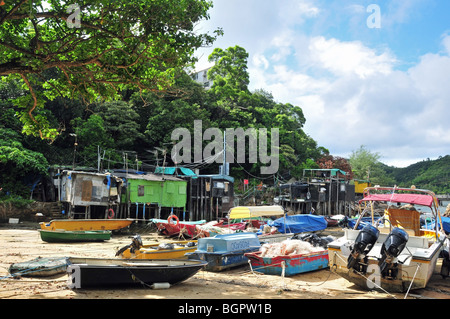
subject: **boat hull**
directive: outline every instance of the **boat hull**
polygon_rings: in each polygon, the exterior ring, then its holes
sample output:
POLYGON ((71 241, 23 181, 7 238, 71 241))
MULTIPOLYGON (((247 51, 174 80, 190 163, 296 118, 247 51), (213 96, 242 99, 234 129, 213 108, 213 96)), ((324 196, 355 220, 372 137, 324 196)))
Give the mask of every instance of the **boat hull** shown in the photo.
POLYGON ((41 239, 46 242, 53 243, 59 243, 82 242, 95 242, 109 240, 111 237, 111 231, 61 231, 57 230, 53 231, 47 230, 43 230, 39 230, 41 239))
POLYGON ((223 271, 228 269, 237 267, 245 265, 248 263, 248 259, 245 254, 257 251, 261 248, 256 246, 255 248, 251 248, 224 253, 218 253, 198 252, 198 251, 191 253, 187 254, 188 258, 191 259, 206 261, 208 263, 205 267, 205 271, 218 272, 223 271))
POLYGON ((158 283, 166 283, 174 285, 186 280, 194 275, 206 265, 206 262, 195 260, 161 260, 157 261, 149 260, 109 259, 81 258, 69 258, 70 263, 67 269, 69 276, 68 285, 70 289, 79 288, 89 288, 127 286, 141 286, 150 285, 158 283))
POLYGON ((52 220, 48 223, 43 222, 39 223, 43 230, 56 230, 79 231, 111 230, 112 231, 122 229, 126 227, 130 226, 133 220, 129 219, 62 219, 60 220, 52 220))
POLYGON ((18 276, 31 277, 44 277, 57 275, 66 272, 68 261, 67 257, 53 257, 47 258, 39 257, 30 261, 12 264, 9 268, 9 273, 14 277, 18 276))
POLYGON ((300 255, 279 256, 273 257, 261 257, 261 252, 249 253, 245 255, 250 261, 253 270, 261 273, 273 275, 282 275, 284 270, 284 276, 291 276, 307 272, 328 268, 328 251, 323 251, 300 255))
POLYGON ((121 254, 123 258, 128 259, 172 259, 187 258, 185 254, 193 252, 197 249, 197 246, 185 247, 176 247, 177 244, 185 245, 190 242, 197 243, 197 241, 183 241, 179 242, 170 243, 175 245, 175 249, 170 249, 158 250, 159 244, 149 245, 145 245, 133 253, 128 249, 121 254))
POLYGON ((164 236, 171 237, 181 235, 186 236, 191 238, 197 236, 197 231, 196 226, 201 225, 206 223, 206 220, 190 222, 181 221, 176 223, 170 223, 166 220, 160 219, 152 219, 151 221, 156 225, 158 233, 164 236))
POLYGON ((207 261, 208 263, 204 270, 217 272, 227 269, 240 266, 248 263, 248 259, 244 254, 260 250, 261 245, 257 236, 255 233, 234 233, 232 234, 218 235, 214 237, 200 238, 198 241, 198 248, 195 252, 187 254, 189 259, 197 259, 207 261))

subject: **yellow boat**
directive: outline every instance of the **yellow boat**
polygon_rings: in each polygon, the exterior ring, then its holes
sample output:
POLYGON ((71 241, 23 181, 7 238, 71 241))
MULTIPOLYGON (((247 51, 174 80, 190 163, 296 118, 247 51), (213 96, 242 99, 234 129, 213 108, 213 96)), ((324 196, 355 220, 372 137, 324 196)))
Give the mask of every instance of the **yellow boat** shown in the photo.
POLYGON ((131 219, 59 219, 55 220, 51 220, 49 223, 43 222, 39 223, 42 230, 52 230, 81 231, 108 230, 118 230, 126 227, 130 225, 134 221, 131 219))
POLYGON ((147 245, 142 245, 142 241, 139 235, 136 235, 133 239, 131 244, 124 247, 119 250, 116 254, 116 256, 119 256, 124 259, 177 259, 186 258, 185 255, 187 253, 194 252, 197 248, 197 240, 181 241, 175 241, 160 243, 155 243, 147 245))

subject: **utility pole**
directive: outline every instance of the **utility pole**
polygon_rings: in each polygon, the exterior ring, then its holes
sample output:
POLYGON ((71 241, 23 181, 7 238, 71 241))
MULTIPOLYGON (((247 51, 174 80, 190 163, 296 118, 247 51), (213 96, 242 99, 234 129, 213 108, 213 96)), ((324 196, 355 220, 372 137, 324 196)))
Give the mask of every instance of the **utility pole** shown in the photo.
POLYGON ((73 162, 73 171, 75 168, 75 162, 76 156, 77 140, 77 134, 73 133, 68 134, 73 137, 75 137, 74 146, 73 162))

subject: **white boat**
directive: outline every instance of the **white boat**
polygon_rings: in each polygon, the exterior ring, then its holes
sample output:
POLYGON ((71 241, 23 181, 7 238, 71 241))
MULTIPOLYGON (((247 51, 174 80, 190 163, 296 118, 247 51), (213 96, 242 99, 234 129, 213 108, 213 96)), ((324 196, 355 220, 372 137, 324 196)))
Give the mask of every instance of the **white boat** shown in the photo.
POLYGON ((353 229, 345 229, 344 236, 330 243, 328 247, 330 270, 361 287, 369 290, 376 289, 388 292, 407 292, 414 289, 425 288, 435 269, 436 263, 442 250, 448 251, 448 239, 443 230, 441 218, 438 207, 438 202, 434 193, 430 191, 409 188, 387 187, 369 187, 364 190, 364 198, 360 201, 365 207, 353 229), (420 223, 420 212, 414 209, 416 205, 428 207, 433 215, 435 224, 433 229, 422 229, 420 223), (374 216, 374 202, 388 203, 388 208, 384 210, 384 215, 381 219, 374 216), (368 212, 372 217, 370 223, 363 223, 362 219, 368 212), (400 207, 400 203, 413 205, 413 210, 400 207))

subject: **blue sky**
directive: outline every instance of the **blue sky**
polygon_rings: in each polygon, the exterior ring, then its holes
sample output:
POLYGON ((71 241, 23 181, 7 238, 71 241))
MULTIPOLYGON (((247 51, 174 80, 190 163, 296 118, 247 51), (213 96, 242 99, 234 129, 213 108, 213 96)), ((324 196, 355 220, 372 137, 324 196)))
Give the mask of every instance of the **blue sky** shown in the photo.
POLYGON ((211 48, 205 48, 197 52, 200 69, 208 64, 207 57, 215 47, 226 48, 237 45, 244 47, 249 54, 250 90, 263 89, 272 93, 276 101, 301 106, 306 117, 305 132, 336 156, 347 157, 362 144, 371 151, 380 153, 382 162, 399 167, 403 167, 415 162, 450 154, 450 1, 444 0, 213 0, 214 6, 210 11, 210 19, 201 23, 196 27, 199 32, 211 31, 218 27, 224 28, 224 35, 217 40, 211 48), (379 28, 370 28, 367 21, 374 17, 370 5, 375 5, 380 14, 379 28))

